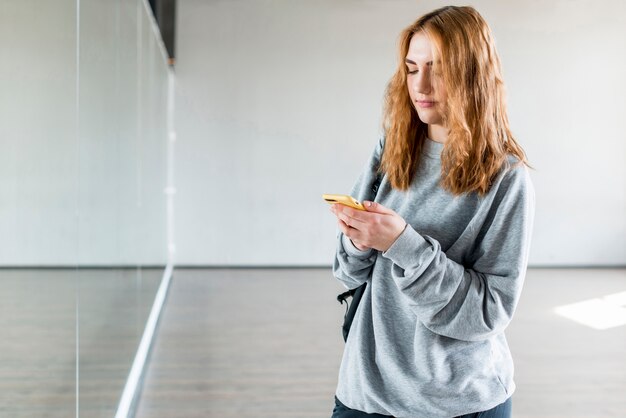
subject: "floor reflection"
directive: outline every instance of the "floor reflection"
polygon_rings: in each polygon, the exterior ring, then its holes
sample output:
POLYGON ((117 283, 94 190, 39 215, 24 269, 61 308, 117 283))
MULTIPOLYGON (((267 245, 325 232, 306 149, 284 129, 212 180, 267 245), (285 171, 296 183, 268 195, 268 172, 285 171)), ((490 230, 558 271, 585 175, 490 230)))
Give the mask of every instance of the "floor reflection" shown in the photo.
POLYGON ((21 417, 65 417, 76 416, 77 378, 80 416, 97 416, 110 417, 114 415, 130 368, 163 273, 163 269, 6 269, 0 270, 0 416, 21 417))

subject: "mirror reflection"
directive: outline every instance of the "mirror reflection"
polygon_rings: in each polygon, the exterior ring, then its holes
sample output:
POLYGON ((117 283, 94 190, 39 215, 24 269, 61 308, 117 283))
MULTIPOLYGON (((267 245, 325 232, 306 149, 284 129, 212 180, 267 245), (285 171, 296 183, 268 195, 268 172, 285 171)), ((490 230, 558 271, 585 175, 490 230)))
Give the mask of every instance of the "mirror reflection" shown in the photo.
POLYGON ((0 116, 0 193, 2 197, 0 224, 0 347, 0 382, 0 416, 23 417, 116 416, 168 261, 166 201, 168 150, 168 96, 171 71, 148 4, 142 0, 123 1, 69 0, 46 2, 3 0, 0 15, 0 49, 10 59, 0 71, 0 116))

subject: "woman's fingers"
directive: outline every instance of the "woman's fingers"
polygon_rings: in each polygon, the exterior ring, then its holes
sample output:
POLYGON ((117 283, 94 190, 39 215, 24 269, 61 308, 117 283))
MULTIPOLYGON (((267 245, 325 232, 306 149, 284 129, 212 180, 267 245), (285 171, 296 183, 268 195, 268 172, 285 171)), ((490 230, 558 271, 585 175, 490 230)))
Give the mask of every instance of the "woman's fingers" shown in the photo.
POLYGON ((331 210, 335 215, 339 219, 343 221, 348 226, 356 229, 361 230, 366 226, 364 222, 357 212, 363 212, 361 211, 355 210, 343 205, 335 204, 331 206, 331 210))
POLYGON ((366 207, 367 212, 374 213, 386 214, 391 215, 396 215, 395 211, 392 210, 376 202, 366 201, 364 203, 365 209, 366 207))
POLYGON ((337 217, 341 231, 356 244, 361 247, 372 248, 382 251, 386 251, 390 246, 405 229, 406 223, 402 217, 392 210, 378 204, 374 203, 368 207, 368 211, 361 211, 340 205, 332 205, 331 210, 337 217))
POLYGON ((339 227, 343 234, 350 239, 355 247, 360 250, 363 251, 369 248, 360 241, 359 237, 361 236, 361 232, 356 229, 352 228, 339 219, 338 222, 339 227))
POLYGON ((359 234, 359 230, 356 230, 358 229, 352 227, 341 219, 338 219, 338 224, 341 230, 344 234, 350 238, 355 238, 359 234))
POLYGON ((362 230, 366 227, 366 223, 363 222, 356 218, 352 217, 349 216, 343 213, 339 213, 338 212, 337 217, 350 227, 358 230, 362 230))
POLYGON ((372 203, 370 207, 373 211, 362 211, 338 204, 332 205, 331 210, 337 217, 341 231, 356 244, 361 247, 374 248, 381 250, 386 250, 395 240, 406 224, 402 218, 396 213, 390 209, 376 203, 372 203))

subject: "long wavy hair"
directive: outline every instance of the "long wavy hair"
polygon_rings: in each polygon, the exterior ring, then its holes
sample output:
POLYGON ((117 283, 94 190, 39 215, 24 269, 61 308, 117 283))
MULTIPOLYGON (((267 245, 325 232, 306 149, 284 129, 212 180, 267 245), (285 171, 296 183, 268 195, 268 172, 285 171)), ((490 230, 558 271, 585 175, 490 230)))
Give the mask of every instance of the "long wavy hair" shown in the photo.
POLYGON ((442 153, 442 186, 454 195, 473 192, 483 195, 488 192, 492 182, 510 155, 516 157, 520 164, 528 164, 524 151, 516 141, 510 130, 505 101, 505 92, 500 63, 491 31, 486 22, 474 8, 447 6, 433 11, 421 17, 401 33, 399 45, 399 64, 386 89, 383 114, 383 128, 385 135, 385 147, 380 170, 386 173, 391 184, 396 189, 407 190, 416 172, 423 144, 427 135, 427 125, 421 122, 410 98, 407 85, 407 71, 405 61, 411 39, 417 32, 423 32, 430 40, 433 47, 433 72, 439 75, 447 91, 448 98, 441 111, 444 124, 449 132, 442 153))

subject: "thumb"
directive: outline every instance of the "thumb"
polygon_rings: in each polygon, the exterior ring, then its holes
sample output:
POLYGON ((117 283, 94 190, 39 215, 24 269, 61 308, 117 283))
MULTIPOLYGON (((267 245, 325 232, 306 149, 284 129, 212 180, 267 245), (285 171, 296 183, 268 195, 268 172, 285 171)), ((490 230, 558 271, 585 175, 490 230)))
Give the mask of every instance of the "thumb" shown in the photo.
POLYGON ((368 212, 371 212, 385 214, 391 214, 395 213, 394 211, 376 202, 366 201, 362 203, 364 204, 364 206, 368 212))

